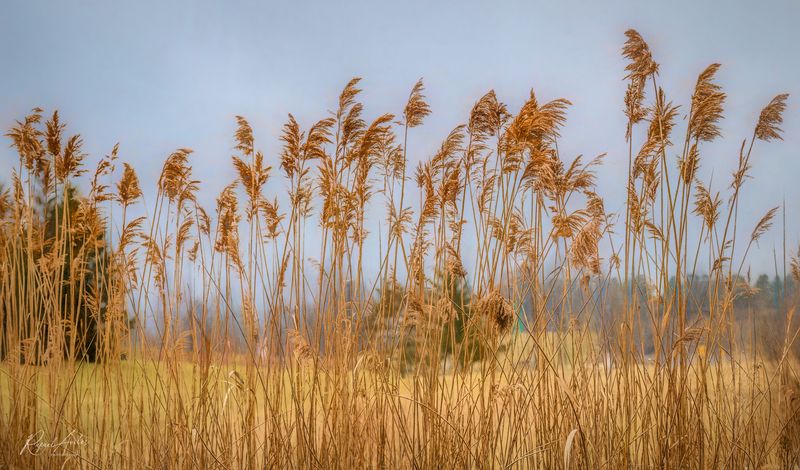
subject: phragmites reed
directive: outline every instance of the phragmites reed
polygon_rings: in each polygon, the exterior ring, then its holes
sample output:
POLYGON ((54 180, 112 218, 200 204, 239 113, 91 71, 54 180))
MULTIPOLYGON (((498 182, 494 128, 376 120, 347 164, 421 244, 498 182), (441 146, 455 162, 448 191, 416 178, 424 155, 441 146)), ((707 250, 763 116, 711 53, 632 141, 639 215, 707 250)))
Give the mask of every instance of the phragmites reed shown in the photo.
POLYGON ((512 325, 515 317, 512 305, 497 289, 491 291, 477 301, 476 309, 480 316, 486 319, 489 323, 496 331, 501 333, 507 331, 512 325))
POLYGON ((239 235, 238 226, 240 219, 238 212, 238 199, 235 193, 235 182, 224 188, 217 200, 217 217, 218 221, 217 234, 215 244, 215 250, 221 253, 227 254, 235 265, 239 265, 239 235))
MULTIPOLYGON (((665 149, 671 144, 670 137, 678 111, 678 107, 669 102, 665 102, 663 90, 659 90, 656 101, 656 105, 651 111, 651 116, 648 128, 646 141, 642 146, 634 161, 634 167, 633 171, 635 176, 642 175, 648 176, 648 165, 652 165, 655 157, 661 155, 665 149)), ((655 165, 651 168, 655 171, 655 165)))
POLYGON ((431 307, 432 313, 432 318, 438 323, 447 323, 452 321, 456 318, 457 312, 453 304, 452 300, 444 296, 443 296, 431 307))
POLYGON ((247 120, 241 116, 236 116, 237 125, 237 129, 235 133, 235 139, 238 144, 234 147, 243 154, 248 156, 252 154, 254 150, 254 138, 252 128, 247 120))
POLYGON ((479 99, 472 108, 469 118, 468 130, 476 141, 481 141, 487 137, 499 133, 500 129, 510 116, 505 105, 498 101, 494 89, 479 99))
POLYGON ((467 274, 467 273, 457 249, 452 243, 448 242, 446 245, 447 255, 447 270, 449 274, 457 278, 464 278, 467 274))
POLYGON ((553 237, 571 238, 586 222, 588 214, 585 210, 577 210, 568 214, 562 212, 557 214, 552 218, 553 230, 553 237))
POLYGON ((605 206, 602 198, 596 193, 592 191, 586 191, 586 209, 589 214, 594 218, 598 218, 602 219, 605 215, 605 206))
POLYGON ((183 148, 177 150, 168 156, 163 166, 161 175, 158 182, 159 189, 170 201, 175 202, 192 194, 189 190, 190 185, 197 183, 191 180, 191 168, 188 162, 188 158, 192 151, 191 149, 183 148))
POLYGON ((700 163, 699 154, 697 143, 693 143, 690 148, 685 158, 682 157, 679 161, 679 167, 681 179, 684 184, 688 186, 694 181, 700 163))
POLYGON ((47 146, 47 150, 51 156, 55 157, 61 154, 62 144, 62 136, 65 129, 66 125, 60 122, 58 111, 57 110, 53 112, 52 117, 46 123, 45 139, 47 146))
POLYGON ((689 125, 690 132, 693 138, 700 141, 711 141, 716 137, 720 136, 720 130, 717 123, 722 117, 724 103, 726 96, 719 85, 713 82, 714 78, 721 65, 716 63, 708 66, 698 77, 692 100, 691 118, 689 125))
POLYGON ((280 138, 283 143, 283 147, 280 158, 281 162, 280 166, 286 175, 290 180, 298 169, 300 161, 302 157, 302 140, 304 136, 300 129, 299 125, 292 114, 288 114, 288 121, 283 127, 282 133, 280 138))
POLYGON ((315 352, 301 333, 294 329, 288 331, 287 337, 296 361, 301 364, 312 362, 316 356, 315 352))
POLYGON ((344 118, 346 113, 356 104, 355 97, 362 91, 357 86, 361 79, 360 77, 354 77, 345 86, 339 96, 339 106, 336 115, 337 120, 344 118))
POLYGON ((429 115, 431 111, 429 106, 425 100, 424 91, 424 87, 422 79, 420 79, 415 84, 411 92, 407 103, 404 110, 404 116, 406 125, 411 128, 421 125, 425 117, 429 115))
MULTIPOLYGON (((94 204, 115 199, 117 197, 110 192, 110 188, 103 182, 106 176, 110 175, 115 170, 115 163, 118 158, 119 150, 119 143, 116 143, 112 149, 111 153, 101 158, 96 167, 90 185, 90 191, 89 198, 94 204)), ((79 162, 74 168, 78 168, 79 162)))
POLYGON ((403 323, 404 327, 411 328, 425 324, 425 308, 417 295, 409 290, 405 297, 405 307, 403 319, 403 323))
POLYGON ((0 187, 0 458, 2 468, 438 468, 796 468, 800 462, 797 373, 800 344, 796 312, 800 279, 800 251, 781 265, 776 249, 769 258, 775 269, 751 282, 748 253, 766 243, 780 212, 771 208, 749 231, 751 220, 737 211, 761 142, 781 139, 787 95, 777 95, 761 113, 753 140, 742 139, 732 185, 719 190, 706 179, 720 159, 704 157, 704 143, 720 137, 725 100, 716 63, 703 70, 683 108, 668 98, 650 49, 636 30, 627 31, 623 51, 627 87, 620 119, 627 119, 626 150, 589 159, 567 153, 574 143, 563 142, 570 100, 526 92, 512 112, 492 90, 480 97, 437 147, 414 140, 431 111, 420 79, 396 116, 361 103, 360 78, 350 79, 329 111, 307 123, 289 113, 274 150, 259 152, 252 123, 237 115, 231 148, 234 180, 224 182, 211 215, 199 206, 201 182, 194 180, 190 149, 179 149, 167 156, 149 208, 133 165, 118 165, 119 146, 100 158, 82 196, 78 178, 88 160, 80 134, 69 133, 57 111, 47 121, 39 108, 11 125, 7 136, 18 158, 8 186, 0 187), (620 199, 603 200, 600 189, 616 192, 620 199))
POLYGON ((365 123, 361 116, 363 109, 363 105, 354 100, 361 91, 357 86, 361 79, 358 76, 349 81, 340 94, 339 101, 339 106, 335 116, 339 127, 336 155, 337 162, 342 159, 347 158, 347 153, 348 147, 358 140, 362 133, 365 126, 365 123))
POLYGON ((701 217, 706 228, 710 234, 716 224, 719 217, 719 208, 722 202, 717 193, 713 197, 708 189, 702 184, 697 184, 695 199, 695 204, 694 213, 701 217))
POLYGON ((39 161, 43 159, 45 152, 44 146, 40 138, 43 133, 34 126, 41 121, 43 109, 39 108, 34 108, 28 116, 22 121, 16 121, 16 125, 5 135, 12 139, 12 145, 20 156, 24 167, 30 171, 34 169, 39 161))
POLYGON ((627 117, 630 124, 627 128, 626 133, 626 141, 630 140, 632 126, 645 119, 647 115, 647 110, 643 103, 645 97, 644 84, 644 80, 638 79, 631 79, 626 90, 624 101, 624 112, 627 117))
POLYGON ((559 130, 566 121, 566 109, 571 103, 565 99, 559 99, 540 105, 532 90, 530 96, 510 125, 506 133, 506 139, 513 148, 514 143, 523 143, 531 146, 538 150, 542 145, 550 143, 560 137, 559 130))
POLYGON ((770 102, 761 112, 756 127, 755 132, 756 138, 764 141, 777 140, 782 140, 782 130, 779 126, 783 121, 782 115, 786 108, 786 101, 789 95, 787 94, 779 94, 773 98, 770 102))
POLYGON ((265 223, 265 237, 272 239, 276 238, 280 233, 280 224, 286 215, 279 213, 277 197, 273 202, 264 201, 261 208, 265 223))
POLYGON ((779 209, 779 207, 773 207, 758 221, 751 234, 751 241, 756 242, 772 227, 773 220, 779 209))
POLYGON ((263 206, 264 202, 262 194, 262 190, 270 175, 271 167, 264 164, 264 155, 260 152, 256 152, 251 165, 235 155, 232 159, 239 176, 239 181, 245 190, 248 197, 247 217, 251 218, 255 216, 263 206))
POLYGON ((572 263, 579 268, 585 268, 592 274, 596 275, 600 273, 600 265, 598 251, 598 243, 602 236, 601 225, 601 221, 599 217, 592 217, 588 222, 584 224, 575 236, 571 249, 572 263))
POLYGON ((139 181, 134 169, 127 163, 123 163, 123 174, 120 180, 117 184, 117 190, 118 200, 125 208, 134 202, 143 195, 139 184, 139 181))
POLYGON ((11 212, 12 208, 12 199, 10 191, 8 188, 3 188, 0 192, 0 220, 4 220, 11 212))
POLYGON ((59 181, 63 181, 69 177, 78 176, 80 173, 78 169, 86 155, 82 151, 83 142, 78 134, 69 138, 61 154, 56 154, 55 163, 55 176, 59 181))
POLYGON ((658 73, 659 66, 654 60, 648 45, 637 31, 633 29, 630 29, 625 32, 627 39, 622 50, 623 54, 630 62, 625 69, 628 73, 625 79, 630 79, 637 82, 643 82, 649 77, 658 73))

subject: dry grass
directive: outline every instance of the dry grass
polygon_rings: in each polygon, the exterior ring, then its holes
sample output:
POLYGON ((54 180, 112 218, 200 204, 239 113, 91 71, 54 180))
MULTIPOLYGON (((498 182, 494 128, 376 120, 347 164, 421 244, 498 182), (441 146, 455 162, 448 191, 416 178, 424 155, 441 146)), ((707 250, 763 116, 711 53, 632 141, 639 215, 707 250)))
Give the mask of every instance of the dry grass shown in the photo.
POLYGON ((0 199, 0 352, 0 468, 134 468, 458 468, 791 467, 800 463, 800 391, 794 354, 796 293, 783 300, 777 344, 765 345, 756 337, 755 315, 743 320, 736 308, 755 294, 743 269, 750 248, 772 225, 778 209, 769 210, 753 229, 738 225, 738 204, 761 141, 779 140, 787 95, 779 95, 766 106, 739 155, 739 166, 723 195, 697 177, 705 142, 717 139, 726 96, 715 80, 718 63, 701 72, 687 109, 671 104, 658 84, 658 65, 642 36, 629 30, 622 54, 629 60, 624 110, 628 118, 629 168, 625 214, 609 214, 596 188, 595 168, 604 160, 564 159, 557 145, 570 103, 562 98, 543 103, 532 94, 515 115, 491 91, 477 101, 465 124, 454 128, 436 153, 413 169, 406 167, 415 129, 429 114, 422 81, 415 84, 402 113, 365 120, 357 78, 346 85, 332 114, 304 130, 291 114, 282 134, 283 150, 278 159, 260 153, 248 120, 238 116, 233 165, 239 177, 220 193, 213 217, 197 204, 201 183, 192 177, 191 149, 179 149, 167 157, 148 215, 135 218, 142 194, 134 168, 126 163, 117 177, 118 147, 98 163, 86 197, 75 196, 72 181, 84 171, 80 136, 64 139, 66 128, 55 112, 48 120, 38 108, 7 132, 21 158, 10 189, 0 199), (698 300, 697 270, 707 263, 711 270, 701 291, 708 309, 698 300), (266 196, 266 183, 285 186, 288 197, 266 196), (385 221, 369 215, 384 205, 385 221), (613 254, 601 260, 604 242, 613 254))

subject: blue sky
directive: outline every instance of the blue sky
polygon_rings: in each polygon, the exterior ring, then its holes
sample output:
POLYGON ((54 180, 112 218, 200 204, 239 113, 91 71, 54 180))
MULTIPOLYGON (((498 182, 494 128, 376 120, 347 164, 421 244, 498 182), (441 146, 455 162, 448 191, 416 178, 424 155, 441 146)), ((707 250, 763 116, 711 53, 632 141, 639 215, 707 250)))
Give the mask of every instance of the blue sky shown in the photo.
MULTIPOLYGON (((353 76, 361 76, 367 118, 387 112, 400 113, 413 83, 423 76, 433 114, 412 135, 409 149, 412 162, 428 157, 451 128, 464 121, 474 101, 491 88, 515 111, 533 87, 541 101, 564 96, 574 103, 559 147, 563 157, 609 153, 599 176, 599 192, 607 198, 607 210, 621 210, 627 153, 622 109, 624 62, 619 53, 626 29, 634 27, 646 38, 661 68, 660 81, 670 100, 687 106, 697 74, 713 61, 723 63, 717 79, 729 95, 721 140, 703 147, 702 176, 714 175, 714 186, 721 190, 728 184, 742 138, 749 137, 761 108, 778 92, 791 93, 784 126, 785 142, 756 144, 753 175, 740 208, 745 235, 769 207, 788 201, 787 231, 791 249, 797 246, 800 229, 800 118, 800 62, 795 48, 800 44, 800 2, 548 2, 364 2, 58 1, 5 1, 0 22, 0 127, 7 129, 31 108, 59 109, 71 132, 83 134, 92 164, 120 141, 122 159, 133 164, 151 195, 163 159, 177 147, 193 147, 195 175, 203 182, 203 202, 211 208, 218 191, 235 176, 230 161, 235 114, 247 116, 254 128, 258 145, 277 168, 278 134, 290 111, 304 127, 327 115, 343 85, 353 76)), ((780 242, 780 230, 773 230, 751 257, 754 272, 772 272, 772 247, 780 242)), ((5 145, 0 145, 0 181, 8 181, 17 156, 5 145)), ((283 181, 276 177, 266 191, 269 195, 283 191, 283 181)))

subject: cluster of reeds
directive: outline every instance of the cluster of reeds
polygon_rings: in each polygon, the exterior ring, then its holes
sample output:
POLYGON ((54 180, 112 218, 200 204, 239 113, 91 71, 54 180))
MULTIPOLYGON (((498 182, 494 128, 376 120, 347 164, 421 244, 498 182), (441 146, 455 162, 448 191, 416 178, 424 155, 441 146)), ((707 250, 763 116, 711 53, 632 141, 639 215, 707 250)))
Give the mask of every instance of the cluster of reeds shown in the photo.
MULTIPOLYGON (((0 467, 354 468, 509 467, 753 467, 797 465, 800 458, 800 397, 793 352, 798 328, 791 320, 798 294, 785 295, 778 315, 780 345, 768 354, 736 310, 754 292, 745 263, 751 247, 771 226, 779 208, 769 210, 752 230, 739 224, 739 202, 762 141, 780 140, 787 95, 777 95, 763 110, 751 136, 742 141, 737 168, 723 194, 698 178, 704 144, 719 137, 726 95, 715 79, 720 64, 712 64, 699 75, 689 106, 681 108, 669 101, 658 81, 659 65, 641 35, 630 29, 624 47, 628 86, 624 101, 629 149, 625 214, 607 213, 595 176, 604 155, 588 160, 560 155, 558 143, 571 103, 564 99, 541 101, 532 92, 515 114, 490 90, 428 158, 415 158, 414 131, 431 113, 419 80, 401 112, 366 119, 357 77, 346 85, 332 114, 304 128, 291 114, 282 131, 280 156, 263 155, 248 120, 238 116, 232 163, 238 177, 221 191, 212 214, 197 202, 202 183, 192 176, 192 150, 182 147, 166 157, 154 198, 145 209, 138 178, 128 162, 119 167, 119 147, 100 160, 82 197, 73 181, 85 171, 81 136, 68 137, 57 112, 47 119, 38 108, 7 132, 20 158, 9 189, 0 196, 0 353, 0 467), (697 278, 708 269, 702 290, 707 309, 699 301, 697 278), (373 217, 384 206, 385 220, 373 217)), ((795 282, 800 281, 800 253, 790 261, 795 282)))

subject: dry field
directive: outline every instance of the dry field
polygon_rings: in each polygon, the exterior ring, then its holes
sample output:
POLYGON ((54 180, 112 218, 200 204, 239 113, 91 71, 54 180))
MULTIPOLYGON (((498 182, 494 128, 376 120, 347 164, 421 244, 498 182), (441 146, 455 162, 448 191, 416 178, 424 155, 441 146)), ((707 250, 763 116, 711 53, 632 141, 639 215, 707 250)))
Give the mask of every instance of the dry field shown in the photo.
POLYGON ((704 159, 704 144, 718 138, 726 97, 715 76, 720 64, 712 64, 698 76, 694 93, 678 108, 659 86, 659 66, 641 35, 629 29, 623 47, 628 87, 621 106, 627 120, 628 162, 627 202, 619 213, 607 212, 595 173, 605 156, 587 159, 559 154, 558 141, 571 103, 565 99, 539 101, 532 91, 522 108, 513 113, 490 91, 477 101, 463 124, 447 135, 437 152, 409 168, 416 130, 430 113, 420 80, 400 113, 366 119, 357 78, 346 84, 331 115, 305 127, 290 116, 282 131, 281 155, 262 155, 248 120, 238 116, 232 163, 238 176, 206 211, 197 200, 204 184, 192 176, 192 150, 180 148, 166 158, 154 198, 143 198, 136 172, 117 147, 88 172, 80 136, 70 137, 58 114, 35 109, 5 134, 19 155, 19 165, 0 200, 0 468, 791 468, 800 465, 800 385, 797 359, 799 256, 786 255, 780 299, 769 312, 746 266, 750 249, 780 219, 780 208, 768 209, 753 228, 739 222, 739 202, 762 183, 748 179, 763 147, 778 144, 788 96, 782 93, 766 104, 738 153, 738 170, 725 181, 701 181, 697 176, 704 159))

